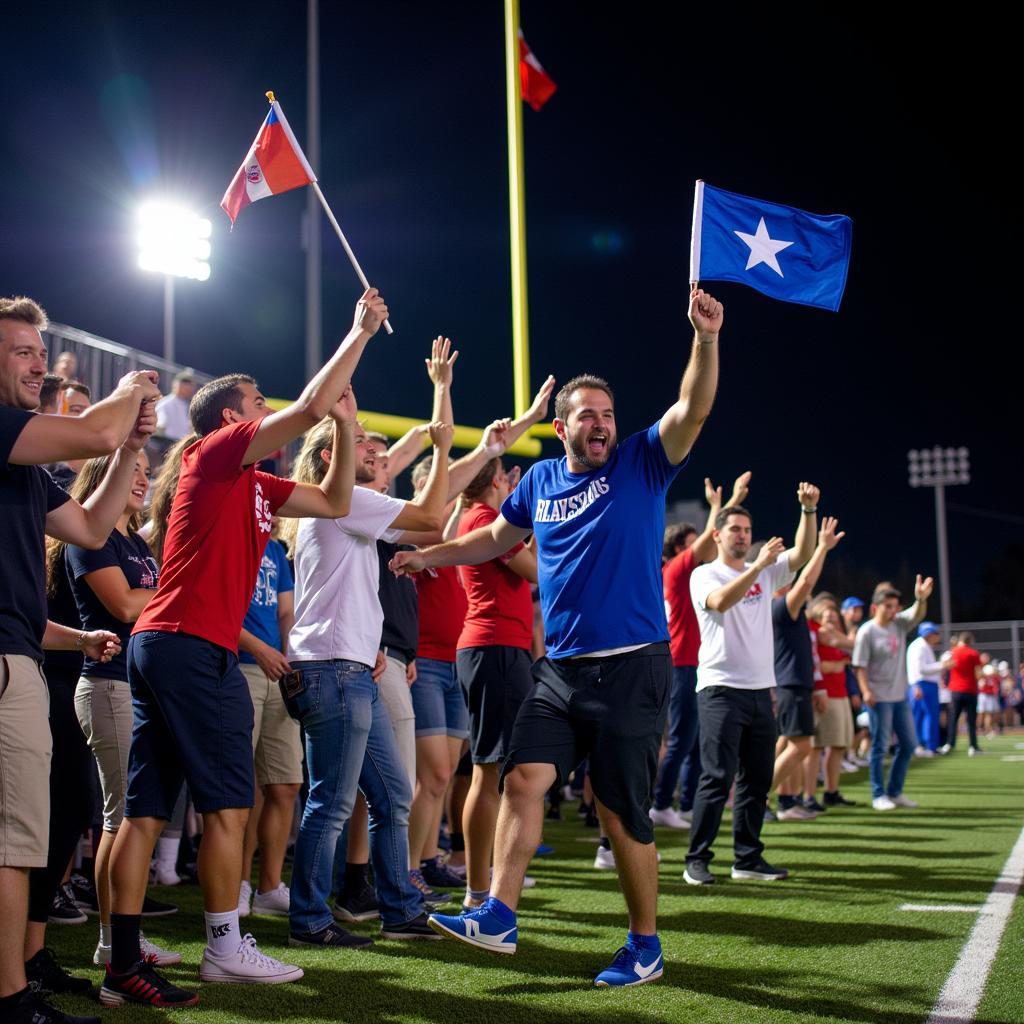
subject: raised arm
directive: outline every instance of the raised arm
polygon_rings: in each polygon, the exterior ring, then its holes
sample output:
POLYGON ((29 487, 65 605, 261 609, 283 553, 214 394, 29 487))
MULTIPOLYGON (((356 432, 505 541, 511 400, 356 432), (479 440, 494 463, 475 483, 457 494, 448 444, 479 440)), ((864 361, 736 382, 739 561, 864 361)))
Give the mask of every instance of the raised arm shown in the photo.
POLYGON ((430 435, 434 445, 434 449, 430 472, 425 485, 413 501, 407 502, 402 510, 391 524, 391 528, 406 531, 439 531, 444 525, 444 510, 448 500, 448 455, 452 444, 453 429, 451 424, 431 423, 430 435))
POLYGON ((456 539, 418 551, 400 551, 392 559, 389 566, 396 576, 418 572, 428 568, 452 565, 471 565, 484 563, 500 556, 529 535, 530 530, 513 526, 499 513, 496 519, 490 524, 456 539))
POLYGON ((759 574, 777 561, 778 557, 784 550, 784 544, 781 538, 773 537, 764 544, 755 562, 735 579, 710 593, 705 601, 705 606, 708 610, 724 613, 740 601, 756 580, 759 574))
POLYGON ((688 316, 695 330, 689 362, 682 378, 677 402, 669 408, 660 421, 659 434, 667 457, 672 464, 679 464, 688 454, 712 408, 718 381, 718 339, 724 316, 722 304, 695 286, 690 293, 688 316))
POLYGON ((915 602, 911 607, 900 612, 898 617, 906 623, 910 630, 923 621, 927 613, 927 604, 934 588, 934 581, 932 577, 924 578, 918 573, 915 582, 915 602))
POLYGON ((19 465, 39 465, 51 462, 96 457, 109 454, 122 445, 137 422, 144 402, 150 410, 160 395, 156 371, 135 371, 125 375, 111 395, 91 406, 79 417, 36 415, 25 425, 13 447, 8 462, 19 465))
POLYGON ((798 500, 802 509, 793 547, 787 551, 790 570, 796 572, 808 561, 815 549, 817 534, 817 507, 821 491, 813 484, 802 482, 798 486, 798 500))
POLYGON ((828 552, 834 548, 845 535, 845 531, 836 533, 838 522, 834 517, 825 517, 822 523, 815 549, 796 582, 786 595, 787 610, 794 621, 798 618, 800 610, 804 607, 819 579, 828 552))
POLYGON ((352 375, 366 346, 388 315, 387 306, 375 288, 369 288, 357 303, 352 327, 332 357, 307 385, 295 403, 262 419, 242 461, 244 466, 255 463, 300 436, 327 416, 349 386, 352 375))
MULTIPOLYGON (((715 487, 709 477, 705 479, 705 497, 709 506, 709 514, 704 530, 693 543, 694 559, 698 564, 710 561, 714 558, 716 548, 713 536, 716 517, 723 506, 721 486, 715 487)), ((735 480, 732 493, 725 507, 741 505, 749 491, 749 483, 752 475, 750 471, 746 471, 735 480)))

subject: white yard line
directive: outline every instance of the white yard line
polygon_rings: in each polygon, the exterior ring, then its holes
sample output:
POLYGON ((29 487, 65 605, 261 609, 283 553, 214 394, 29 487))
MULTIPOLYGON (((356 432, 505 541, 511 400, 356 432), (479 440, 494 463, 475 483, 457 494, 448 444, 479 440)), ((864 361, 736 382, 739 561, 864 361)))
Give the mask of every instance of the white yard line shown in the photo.
POLYGON ((1012 851, 983 906, 979 910, 977 920, 942 990, 928 1019, 927 1024, 966 1024, 973 1021, 984 992, 988 976, 996 957, 1002 937, 1024 878, 1024 829, 1022 829, 1012 851))
POLYGON ((984 907, 976 904, 972 905, 964 904, 939 904, 935 905, 929 904, 904 903, 897 908, 901 911, 920 912, 941 912, 974 913, 984 912, 984 907))

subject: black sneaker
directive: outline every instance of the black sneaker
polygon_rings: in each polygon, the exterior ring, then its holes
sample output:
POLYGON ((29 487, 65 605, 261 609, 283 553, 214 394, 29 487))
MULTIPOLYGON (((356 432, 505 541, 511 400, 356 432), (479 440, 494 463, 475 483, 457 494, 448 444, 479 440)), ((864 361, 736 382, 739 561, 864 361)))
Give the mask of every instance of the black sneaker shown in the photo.
POLYGON ((548 807, 545 817, 547 821, 559 821, 557 822, 563 821, 560 806, 553 803, 548 807))
POLYGON ((98 899, 94 884, 83 875, 76 872, 71 875, 70 883, 74 899, 77 906, 84 912, 91 915, 99 913, 98 899))
POLYGON ((427 916, 424 912, 415 918, 403 924, 397 925, 382 925, 381 936, 386 939, 404 940, 419 939, 441 939, 441 935, 433 930, 428 923, 427 916))
POLYGON ((461 888, 464 883, 464 879, 450 870, 439 855, 429 860, 421 861, 420 866, 420 871, 427 884, 432 888, 461 888))
POLYGON ((357 935, 349 932, 335 924, 331 923, 325 928, 317 932, 300 934, 292 932, 289 936, 288 943, 289 947, 301 947, 308 946, 342 948, 364 948, 373 945, 373 940, 369 936, 357 935))
POLYGON ((47 1003, 35 992, 27 987, 21 994, 7 1019, 8 1024, 102 1024, 101 1018, 94 1016, 72 1016, 66 1014, 47 1003))
POLYGON ((35 954, 25 965, 25 973, 30 989, 39 994, 62 994, 66 993, 81 994, 92 990, 91 979, 72 976, 60 966, 52 950, 45 948, 35 954))
POLYGON ((366 883, 361 890, 350 893, 343 893, 335 902, 332 913, 336 920, 350 923, 361 922, 375 919, 379 917, 379 905, 374 888, 366 883))
POLYGON ((788 870, 772 866, 762 859, 746 869, 734 865, 730 876, 734 879, 769 881, 782 880, 788 878, 788 870))
POLYGON ((59 924, 70 924, 75 925, 85 923, 88 919, 86 915, 76 904, 69 882, 57 887, 47 917, 48 923, 59 924))
POLYGON ((715 883, 715 877, 710 871, 707 863, 703 862, 688 863, 684 871, 684 881, 690 885, 699 886, 711 885, 715 883))
POLYGON ((857 801, 850 800, 844 797, 839 790, 834 793, 824 793, 824 803, 826 807, 849 806, 857 806, 857 801))
POLYGON ((804 797, 801 802, 803 807, 806 809, 820 814, 826 812, 826 807, 819 803, 815 797, 804 797))
POLYGON ((178 907, 172 904, 156 900, 147 895, 144 900, 143 906, 141 912, 141 917, 160 917, 172 915, 178 913, 178 907))
POLYGON ((101 1005, 109 1007, 121 1006, 127 1003, 137 1003, 160 1008, 170 1008, 192 1006, 199 1002, 199 994, 181 989, 158 974, 152 965, 146 962, 139 962, 122 974, 117 974, 112 971, 110 964, 106 964, 106 973, 99 995, 101 1005))

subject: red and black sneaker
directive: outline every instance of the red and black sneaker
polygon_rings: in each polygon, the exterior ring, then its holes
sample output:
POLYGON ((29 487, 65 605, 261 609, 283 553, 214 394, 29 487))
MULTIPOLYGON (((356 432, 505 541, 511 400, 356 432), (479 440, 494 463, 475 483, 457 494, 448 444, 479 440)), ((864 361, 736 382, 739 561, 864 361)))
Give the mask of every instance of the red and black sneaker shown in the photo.
POLYGON ((151 963, 139 962, 123 974, 115 974, 107 963, 105 977, 99 995, 100 1004, 109 1007, 121 1006, 127 1003, 138 1003, 159 1008, 171 1008, 191 1006, 199 1002, 198 994, 180 989, 158 974, 151 963))

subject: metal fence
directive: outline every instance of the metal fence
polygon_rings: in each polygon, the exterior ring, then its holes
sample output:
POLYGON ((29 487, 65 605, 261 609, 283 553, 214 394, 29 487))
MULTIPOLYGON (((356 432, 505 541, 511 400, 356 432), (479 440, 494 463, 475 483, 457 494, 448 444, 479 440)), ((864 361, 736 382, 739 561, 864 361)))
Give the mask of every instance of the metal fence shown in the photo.
POLYGON ((983 653, 988 653, 993 661, 1008 661, 1011 669, 1015 673, 1020 665, 1022 658, 1022 635, 1024 635, 1024 620, 1008 620, 1004 621, 969 622, 951 623, 949 627, 951 637, 964 630, 974 633, 975 639, 975 648, 983 653))

